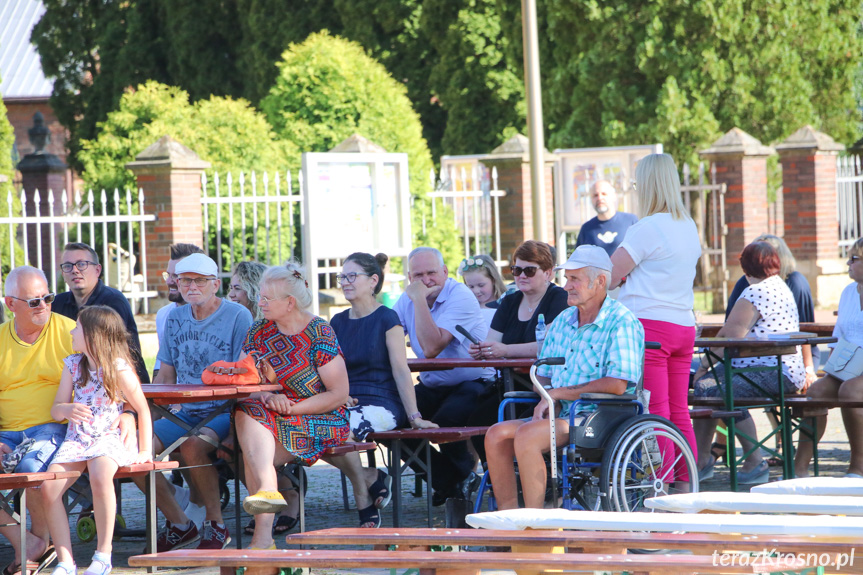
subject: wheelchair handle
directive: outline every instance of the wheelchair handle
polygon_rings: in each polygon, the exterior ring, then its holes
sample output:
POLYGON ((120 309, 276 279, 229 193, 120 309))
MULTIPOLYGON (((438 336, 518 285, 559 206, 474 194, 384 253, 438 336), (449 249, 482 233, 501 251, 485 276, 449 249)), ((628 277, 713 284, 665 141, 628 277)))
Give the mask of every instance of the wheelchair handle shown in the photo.
POLYGON ((552 365, 565 365, 565 357, 551 357, 549 358, 544 358, 536 360, 533 364, 533 366, 552 365))

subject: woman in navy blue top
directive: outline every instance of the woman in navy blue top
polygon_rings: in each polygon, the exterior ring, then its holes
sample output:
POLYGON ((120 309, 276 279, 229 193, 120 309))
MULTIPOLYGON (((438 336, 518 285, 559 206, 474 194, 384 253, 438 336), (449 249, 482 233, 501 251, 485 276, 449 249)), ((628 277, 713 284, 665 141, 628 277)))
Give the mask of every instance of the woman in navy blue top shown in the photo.
MULTIPOLYGON (((349 407, 350 427, 353 440, 362 441, 372 431, 385 431, 409 425, 414 428, 439 427, 434 423, 423 419, 417 408, 413 382, 407 363, 404 332, 396 312, 380 304, 375 298, 382 288, 387 255, 381 254, 375 256, 358 252, 348 256, 337 278, 352 309, 334 315, 330 322, 340 344, 347 368, 353 405, 349 407)), ((351 480, 360 516, 361 527, 379 527, 381 519, 379 511, 389 502, 391 479, 383 470, 362 468, 358 452, 327 460, 342 469, 351 480)))

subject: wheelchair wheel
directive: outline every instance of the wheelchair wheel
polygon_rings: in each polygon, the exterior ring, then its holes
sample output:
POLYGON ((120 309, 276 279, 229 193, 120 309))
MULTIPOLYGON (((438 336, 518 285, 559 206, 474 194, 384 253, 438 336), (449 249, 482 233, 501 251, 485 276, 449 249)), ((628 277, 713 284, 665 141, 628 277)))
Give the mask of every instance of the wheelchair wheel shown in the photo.
POLYGON ((602 505, 605 510, 616 511, 642 511, 644 500, 656 496, 685 491, 698 492, 698 478, 696 462, 688 442, 676 426, 664 418, 654 415, 639 415, 624 421, 609 439, 602 463, 600 481, 606 492, 602 496, 602 505), (687 486, 671 487, 673 469, 682 460, 690 477, 687 486), (665 439, 673 445, 674 460, 663 462, 657 439, 665 439))

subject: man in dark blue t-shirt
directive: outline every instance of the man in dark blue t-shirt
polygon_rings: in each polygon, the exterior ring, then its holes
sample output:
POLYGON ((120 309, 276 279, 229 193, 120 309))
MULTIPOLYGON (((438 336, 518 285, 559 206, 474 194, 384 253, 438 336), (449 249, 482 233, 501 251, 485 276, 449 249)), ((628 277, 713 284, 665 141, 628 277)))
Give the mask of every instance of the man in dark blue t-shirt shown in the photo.
POLYGON ((639 220, 634 214, 617 211, 617 195, 614 187, 608 180, 600 180, 594 184, 591 190, 591 201, 598 215, 582 225, 576 240, 576 247, 583 245, 593 245, 601 247, 611 256, 623 240, 627 229, 639 220))

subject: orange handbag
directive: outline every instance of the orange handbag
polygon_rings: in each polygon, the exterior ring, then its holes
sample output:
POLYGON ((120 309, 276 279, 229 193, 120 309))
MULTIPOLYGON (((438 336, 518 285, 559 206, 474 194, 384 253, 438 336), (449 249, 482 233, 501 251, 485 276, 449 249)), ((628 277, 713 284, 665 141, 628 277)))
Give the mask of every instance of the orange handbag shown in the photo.
POLYGON ((252 355, 247 355, 243 360, 236 362, 217 361, 206 368, 202 374, 202 382, 207 385, 255 385, 260 383, 260 376, 257 370, 254 359, 252 355))

